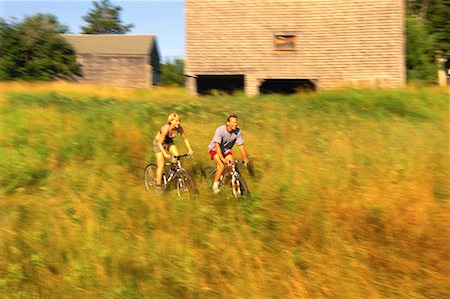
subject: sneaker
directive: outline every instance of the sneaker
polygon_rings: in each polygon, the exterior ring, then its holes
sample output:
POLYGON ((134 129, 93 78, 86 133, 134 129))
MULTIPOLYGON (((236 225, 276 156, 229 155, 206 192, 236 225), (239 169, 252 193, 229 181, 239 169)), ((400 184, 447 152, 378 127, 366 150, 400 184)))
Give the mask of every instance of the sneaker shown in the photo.
POLYGON ((222 190, 219 188, 213 188, 212 190, 213 194, 217 194, 222 190))

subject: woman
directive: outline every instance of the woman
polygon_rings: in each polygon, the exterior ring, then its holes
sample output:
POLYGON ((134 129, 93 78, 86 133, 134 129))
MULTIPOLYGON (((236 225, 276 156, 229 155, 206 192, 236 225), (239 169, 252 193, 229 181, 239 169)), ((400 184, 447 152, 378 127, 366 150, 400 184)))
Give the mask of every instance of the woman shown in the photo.
POLYGON ((160 128, 153 141, 153 149, 155 153, 157 165, 157 169, 156 176, 157 187, 161 188, 162 175, 164 167, 165 162, 165 158, 169 159, 173 156, 178 156, 179 154, 178 150, 173 140, 179 132, 188 150, 189 155, 193 155, 194 153, 190 145, 187 137, 183 129, 180 125, 180 116, 176 113, 171 113, 168 117, 167 123, 160 128))

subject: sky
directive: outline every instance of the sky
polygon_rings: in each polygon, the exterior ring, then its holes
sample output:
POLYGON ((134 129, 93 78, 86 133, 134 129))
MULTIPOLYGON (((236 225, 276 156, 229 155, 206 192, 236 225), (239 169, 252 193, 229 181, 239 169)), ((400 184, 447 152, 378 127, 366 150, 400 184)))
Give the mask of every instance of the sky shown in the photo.
MULTIPOLYGON (((185 53, 184 12, 184 0, 147 0, 119 1, 111 0, 112 5, 121 6, 120 18, 123 24, 135 24, 129 33, 132 34, 155 34, 157 37, 158 46, 160 54, 164 61, 176 58, 183 58, 185 53)), ((9 22, 13 20, 20 21, 26 16, 33 15, 37 13, 50 13, 56 16, 60 24, 68 26, 71 33, 81 33, 81 26, 87 26, 82 17, 87 15, 88 11, 94 8, 93 4, 93 0, 48 0, 44 1, 38 0, 0 0, 0 16, 9 22)))

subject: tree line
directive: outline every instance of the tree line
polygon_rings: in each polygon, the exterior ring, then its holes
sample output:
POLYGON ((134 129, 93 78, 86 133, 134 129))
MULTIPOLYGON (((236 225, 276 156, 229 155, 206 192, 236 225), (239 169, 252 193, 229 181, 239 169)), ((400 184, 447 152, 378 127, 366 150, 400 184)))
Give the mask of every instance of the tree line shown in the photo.
POLYGON ((450 0, 407 0, 406 3, 406 60, 407 76, 409 81, 416 80, 431 83, 435 82, 437 78, 438 61, 441 60, 445 61, 447 71, 450 67, 450 0))
MULTIPOLYGON (((48 14, 38 14, 24 18, 21 22, 8 22, 0 17, 0 80, 39 80, 74 79, 82 74, 80 67, 76 61, 74 49, 64 39, 60 34, 68 33, 68 27, 60 24, 55 16, 48 14)), ((406 59, 407 77, 409 81, 421 81, 427 83, 435 83, 437 78, 438 60, 446 60, 448 69, 450 51, 450 0, 406 0, 406 59)), ((93 6, 83 18, 87 25, 81 27, 82 34, 125 34, 133 28, 134 24, 123 24, 120 18, 121 7, 114 5, 108 0, 93 1, 93 6)), ((162 65, 161 84, 184 85, 183 67, 185 62, 181 59, 165 61, 162 65)))

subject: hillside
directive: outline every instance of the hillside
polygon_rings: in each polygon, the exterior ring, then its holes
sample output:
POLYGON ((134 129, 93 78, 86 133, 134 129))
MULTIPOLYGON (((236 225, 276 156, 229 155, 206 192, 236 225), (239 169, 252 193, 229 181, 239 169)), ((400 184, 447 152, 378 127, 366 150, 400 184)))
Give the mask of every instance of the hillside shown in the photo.
MULTIPOLYGON (((449 115, 449 95, 447 89, 415 88, 392 90, 361 90, 347 89, 289 96, 269 95, 255 98, 221 95, 193 98, 180 89, 158 88, 152 91, 135 89, 114 89, 58 83, 45 85, 1 83, 0 101, 0 297, 12 298, 33 297, 55 298, 88 297, 114 298, 183 297, 297 298, 302 297, 362 298, 373 297, 443 298, 449 295, 450 260, 449 115), (199 186, 200 193, 196 201, 184 201, 169 193, 162 198, 146 191, 142 181, 143 167, 154 159, 151 140, 170 113, 178 112, 196 155, 184 164, 199 186), (236 200, 223 192, 214 197, 204 185, 199 174, 202 167, 213 164, 206 150, 216 127, 223 124, 229 113, 238 114, 246 146, 257 173, 252 179, 244 170, 252 197, 236 200)), ((179 136, 176 142, 182 154, 185 148, 179 136)))

